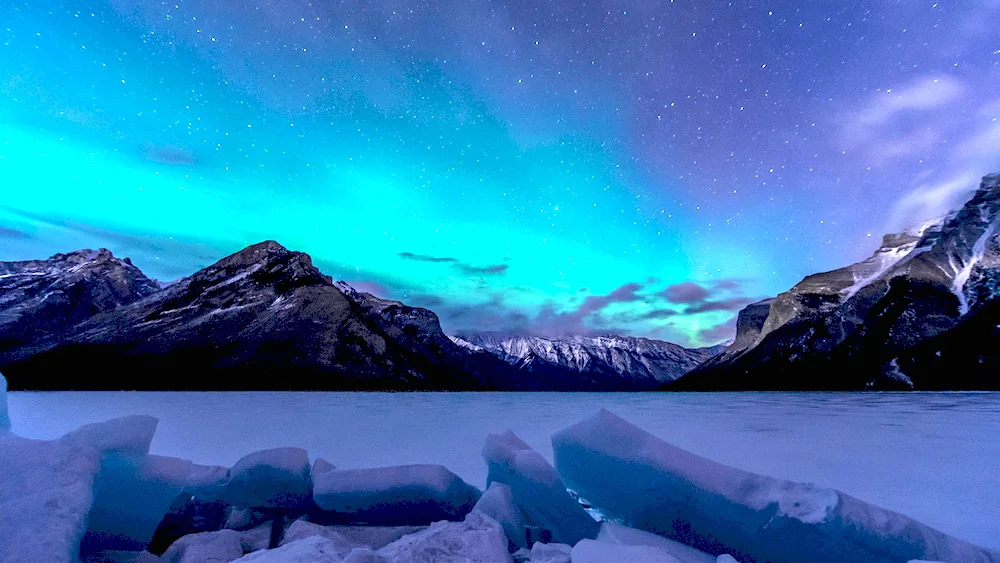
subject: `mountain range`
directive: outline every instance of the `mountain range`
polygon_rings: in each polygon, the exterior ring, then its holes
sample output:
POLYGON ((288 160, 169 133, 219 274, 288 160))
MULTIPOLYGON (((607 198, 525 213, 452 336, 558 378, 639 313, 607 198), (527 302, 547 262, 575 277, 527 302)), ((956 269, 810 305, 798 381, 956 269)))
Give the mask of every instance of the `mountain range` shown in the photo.
POLYGON ((322 274, 307 256, 269 240, 249 247, 172 284, 162 284, 145 276, 128 258, 119 259, 106 249, 76 251, 40 260, 0 263, 0 367, 12 389, 106 389, 541 390, 584 391, 701 390, 1000 390, 1000 174, 985 176, 976 193, 961 209, 902 232, 884 236, 880 246, 868 259, 836 270, 811 275, 780 295, 748 305, 737 316, 737 335, 728 346, 692 349, 656 340, 615 335, 548 337, 480 332, 445 335, 434 312, 362 292, 322 274))
POLYGON ((751 304, 739 313, 737 335, 732 346, 665 388, 697 390, 864 390, 959 390, 1000 389, 1000 300, 997 295, 1000 282, 1000 174, 985 176, 971 199, 959 210, 904 232, 885 236, 881 245, 869 259, 840 269, 808 276, 788 291, 770 299, 751 304))
POLYGON ((0 367, 12 389, 152 389, 485 390, 649 390, 685 372, 712 354, 643 339, 609 339, 606 354, 597 339, 570 365, 530 361, 531 369, 513 365, 488 350, 445 335, 434 312, 370 295, 320 273, 307 254, 290 251, 272 240, 249 247, 170 285, 160 284, 148 278, 127 259, 119 259, 106 249, 58 254, 46 260, 0 263, 0 367))

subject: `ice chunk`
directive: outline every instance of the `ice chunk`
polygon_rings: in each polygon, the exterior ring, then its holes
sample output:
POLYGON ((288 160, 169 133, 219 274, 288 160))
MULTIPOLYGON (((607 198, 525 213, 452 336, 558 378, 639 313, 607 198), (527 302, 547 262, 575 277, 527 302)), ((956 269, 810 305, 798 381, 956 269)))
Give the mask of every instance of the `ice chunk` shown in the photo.
POLYGON ((274 549, 258 551, 245 555, 235 561, 242 563, 342 563, 341 549, 328 539, 321 536, 313 536, 308 538, 293 542, 274 549))
POLYGON ((187 493, 182 493, 173 504, 169 512, 164 515, 146 549, 153 553, 161 554, 175 541, 184 535, 221 530, 226 519, 228 506, 219 501, 203 502, 187 493))
POLYGON ((728 554, 722 554, 716 559, 716 563, 739 563, 735 558, 728 554))
POLYGON ((5 432, 9 431, 11 427, 8 410, 7 391, 7 383, 5 377, 0 373, 0 432, 5 432))
POLYGON ((776 563, 796 561, 890 563, 916 558, 972 563, 998 561, 1000 555, 948 536, 902 515, 860 501, 838 491, 761 476, 716 463, 670 445, 603 409, 596 415, 552 436, 556 466, 566 482, 609 518, 677 540, 714 555, 729 553, 744 563, 770 561, 776 563))
POLYGON ((363 522, 373 525, 419 525, 441 520, 459 520, 471 510, 481 495, 479 490, 464 481, 441 465, 406 465, 371 469, 335 470, 316 474, 314 500, 320 508, 345 516, 349 522, 363 522))
POLYGON ((94 449, 66 442, 29 440, 10 433, 2 433, 0 437, 0 562, 74 563, 78 560, 79 546, 87 525, 87 516, 93 500, 93 485, 100 468, 100 454, 94 449))
POLYGON ((325 538, 331 542, 339 554, 339 558, 345 558, 355 547, 366 547, 370 548, 372 546, 357 543, 348 538, 331 528, 315 524, 302 520, 297 520, 290 525, 279 545, 284 545, 314 536, 320 536, 325 538))
POLYGON ((342 563, 391 563, 387 559, 371 549, 367 548, 355 548, 342 563))
POLYGON ((183 493, 196 497, 200 502, 212 502, 222 500, 229 478, 230 468, 219 466, 206 466, 193 464, 183 493))
POLYGON ((130 551, 110 550, 89 554, 83 561, 83 563, 161 563, 161 558, 147 551, 130 551))
POLYGON ((328 472, 337 469, 334 465, 321 458, 317 458, 314 462, 311 469, 311 474, 315 476, 316 474, 328 472))
POLYGON ((394 563, 420 563, 432 561, 436 563, 510 563, 511 559, 507 547, 507 542, 501 526, 495 521, 478 511, 471 511, 462 522, 441 521, 420 532, 406 536, 378 551, 383 556, 394 563))
POLYGON ((486 491, 475 506, 475 510, 481 511, 501 524, 508 539, 517 547, 527 547, 524 519, 519 508, 515 505, 511 489, 505 484, 497 481, 490 484, 486 491))
POLYGON ((155 417, 144 415, 131 415, 110 420, 103 422, 84 425, 64 435, 61 440, 92 447, 105 454, 113 453, 122 454, 147 454, 159 420, 155 417))
POLYGON ((530 563, 571 563, 571 557, 572 547, 566 544, 537 542, 531 547, 530 563))
POLYGON ((273 521, 262 524, 251 529, 238 532, 240 535, 240 542, 244 553, 248 553, 269 548, 272 534, 273 521))
POLYGON ((683 563, 716 563, 716 557, 676 541, 671 540, 652 533, 610 522, 602 522, 597 540, 609 543, 655 547, 672 555, 683 563))
POLYGON ((239 533, 231 530, 221 530, 214 532, 207 532, 188 535, 177 540, 166 551, 160 559, 165 563, 229 563, 243 556, 243 551, 241 547, 239 533))
POLYGON ((396 541, 404 536, 425 530, 428 526, 326 526, 352 541, 357 545, 368 545, 375 551, 396 541))
POLYGON ((107 550, 142 550, 150 543, 158 526, 183 489, 192 465, 190 461, 161 456, 128 454, 112 455, 104 456, 94 488, 94 502, 90 512, 88 529, 81 548, 85 552, 107 550))
POLYGON ((646 545, 630 545, 606 543, 588 539, 584 539, 577 543, 572 549, 571 555, 572 563, 603 563, 620 562, 665 563, 681 563, 679 559, 660 549, 646 545))
POLYGON ((312 485, 307 450, 291 447, 284 447, 255 452, 240 459, 231 469, 228 483, 224 493, 224 499, 231 504, 244 507, 267 508, 296 508, 306 505, 312 493, 312 485))
POLYGON ((266 514, 261 511, 248 508, 243 508, 233 507, 229 513, 224 524, 224 528, 238 530, 248 530, 257 526, 265 522, 270 522, 273 518, 273 514, 266 514))
POLYGON ((488 485, 498 481, 510 487, 515 502, 520 509, 527 523, 552 532, 551 541, 573 545, 581 539, 597 537, 598 524, 567 491, 564 483, 554 468, 539 454, 511 432, 488 435, 482 454, 488 466, 488 485))

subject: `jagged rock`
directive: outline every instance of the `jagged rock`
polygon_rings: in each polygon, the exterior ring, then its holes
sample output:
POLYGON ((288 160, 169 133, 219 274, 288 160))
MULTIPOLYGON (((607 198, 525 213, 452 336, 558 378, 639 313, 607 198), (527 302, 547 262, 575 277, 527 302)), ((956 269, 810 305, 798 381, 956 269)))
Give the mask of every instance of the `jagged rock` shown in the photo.
POLYGON ((160 558, 165 563, 229 563, 242 557, 244 552, 241 547, 239 534, 231 530, 223 530, 215 532, 206 532, 184 536, 173 543, 160 558))
POLYGON ((488 466, 488 483, 500 482, 508 486, 527 523, 552 533, 551 541, 573 545, 583 538, 595 538, 600 526, 567 491, 565 484, 556 471, 543 457, 511 432, 501 434, 490 434, 487 438, 482 454, 488 466))

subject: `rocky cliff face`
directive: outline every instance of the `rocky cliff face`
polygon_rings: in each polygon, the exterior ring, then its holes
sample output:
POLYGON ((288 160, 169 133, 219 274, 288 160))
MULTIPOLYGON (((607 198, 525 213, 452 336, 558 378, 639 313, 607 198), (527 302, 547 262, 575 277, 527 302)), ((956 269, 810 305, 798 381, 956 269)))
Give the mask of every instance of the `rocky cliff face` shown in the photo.
POLYGON ((488 351, 523 372, 548 381, 550 386, 558 388, 561 381, 579 388, 598 390, 636 390, 653 389, 666 382, 674 380, 721 351, 722 347, 688 349, 672 343, 642 338, 614 336, 573 336, 561 338, 551 338, 483 333, 467 333, 453 337, 456 342, 469 349, 488 351))
POLYGON ((0 354, 36 345, 48 339, 61 337, 72 327, 91 316, 132 303, 159 291, 159 286, 147 277, 127 259, 119 260, 106 249, 94 250, 81 250, 67 254, 57 254, 48 259, 16 262, 0 262, 0 354))
POLYGON ((19 285, 18 293, 3 291, 3 319, 31 315, 36 325, 55 329, 37 330, 25 337, 20 329, 13 330, 0 357, 0 367, 14 388, 181 389, 489 389, 509 380, 510 367, 492 358, 470 353, 452 343, 442 332, 436 316, 429 311, 382 300, 336 285, 313 266, 309 257, 270 241, 251 246, 161 290, 126 261, 117 261, 108 252, 60 254, 45 262, 3 264, 0 270, 26 278, 41 270, 54 280, 88 280, 84 287, 96 290, 67 290, 63 309, 74 315, 49 314, 41 282, 19 285), (77 374, 81 361, 88 366, 88 374, 77 374))
POLYGON ((975 195, 959 210, 942 219, 883 239, 882 246, 867 260, 838 270, 812 275, 772 301, 754 304, 741 312, 739 332, 734 345, 675 384, 674 388, 703 389, 970 389, 1000 389, 998 366, 996 325, 1000 323, 997 300, 1000 271, 1000 174, 985 177, 975 195), (947 366, 965 366, 961 374, 947 366))

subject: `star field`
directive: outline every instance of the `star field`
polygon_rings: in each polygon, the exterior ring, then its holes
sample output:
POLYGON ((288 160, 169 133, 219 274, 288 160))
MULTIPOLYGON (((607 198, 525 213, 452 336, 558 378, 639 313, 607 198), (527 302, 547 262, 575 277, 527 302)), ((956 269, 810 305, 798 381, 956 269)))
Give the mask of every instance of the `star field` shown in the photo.
POLYGON ((872 253, 882 233, 943 213, 963 200, 980 176, 1000 168, 1000 3, 891 1, 829 3, 672 1, 610 2, 445 0, 440 2, 48 0, 3 3, 0 15, 0 260, 36 258, 83 247, 108 247, 160 280, 182 277, 244 246, 267 238, 310 254, 322 271, 379 295, 436 310, 446 330, 511 330, 550 334, 620 332, 696 345, 713 344, 733 335, 736 312, 746 303, 782 291, 810 273, 838 267, 872 253))

